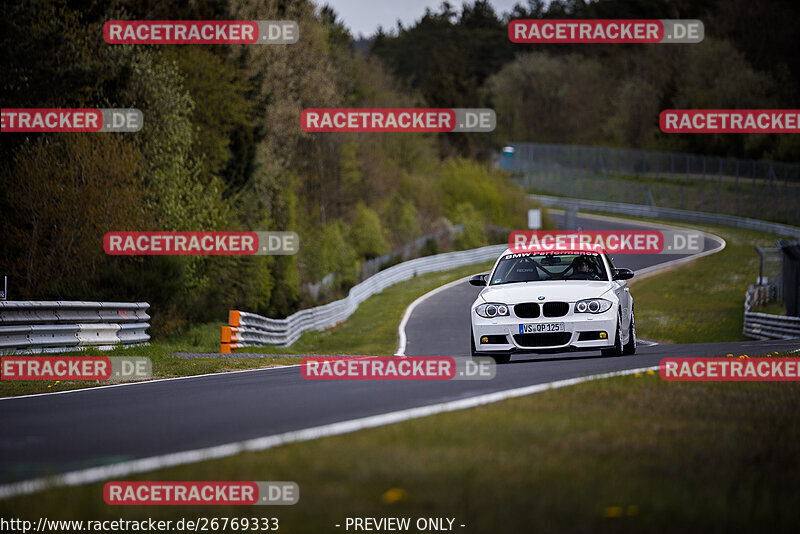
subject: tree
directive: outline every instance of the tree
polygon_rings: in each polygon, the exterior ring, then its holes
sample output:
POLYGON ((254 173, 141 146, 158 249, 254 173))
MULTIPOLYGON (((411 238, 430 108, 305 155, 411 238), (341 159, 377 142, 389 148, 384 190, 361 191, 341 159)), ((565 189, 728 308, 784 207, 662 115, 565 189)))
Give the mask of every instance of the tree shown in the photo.
POLYGON ((354 219, 352 223, 351 238, 356 251, 359 256, 370 259, 381 255, 391 251, 381 223, 377 213, 362 203, 356 207, 354 219))
POLYGON ((130 229, 131 222, 145 218, 140 201, 144 193, 140 185, 141 157, 133 144, 123 138, 124 134, 57 134, 52 138, 42 137, 20 147, 14 160, 8 194, 14 205, 14 212, 6 213, 2 220, 4 240, 12 247, 10 257, 10 275, 20 298, 39 299, 58 297, 88 299, 93 290, 90 281, 109 263, 102 246, 105 232, 130 229))

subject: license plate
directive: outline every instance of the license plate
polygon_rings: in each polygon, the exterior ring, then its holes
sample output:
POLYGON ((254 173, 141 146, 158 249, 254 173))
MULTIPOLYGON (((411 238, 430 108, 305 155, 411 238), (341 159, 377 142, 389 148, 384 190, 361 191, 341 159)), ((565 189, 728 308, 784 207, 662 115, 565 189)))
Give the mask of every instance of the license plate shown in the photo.
POLYGON ((539 333, 546 332, 561 332, 565 331, 565 323, 539 323, 535 324, 519 324, 519 334, 539 333))

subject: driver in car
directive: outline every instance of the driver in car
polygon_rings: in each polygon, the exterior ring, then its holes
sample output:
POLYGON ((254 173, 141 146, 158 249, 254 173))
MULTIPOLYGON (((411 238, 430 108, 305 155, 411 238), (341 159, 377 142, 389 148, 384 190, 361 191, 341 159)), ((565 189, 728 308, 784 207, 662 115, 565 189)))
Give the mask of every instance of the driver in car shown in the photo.
POLYGON ((578 256, 573 262, 573 273, 571 278, 575 279, 590 280, 600 280, 600 278, 590 267, 590 260, 585 256, 578 256))

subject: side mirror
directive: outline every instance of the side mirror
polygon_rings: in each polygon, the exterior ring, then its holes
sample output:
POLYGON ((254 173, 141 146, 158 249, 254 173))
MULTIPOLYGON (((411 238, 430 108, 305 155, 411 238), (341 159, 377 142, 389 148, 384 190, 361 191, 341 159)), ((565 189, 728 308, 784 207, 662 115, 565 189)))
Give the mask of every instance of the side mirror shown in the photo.
POLYGON ((634 277, 634 273, 632 270, 625 268, 618 268, 613 270, 613 280, 626 280, 630 279, 634 277))
POLYGON ((486 278, 487 274, 478 274, 480 275, 475 275, 470 278, 469 282, 471 285, 478 286, 485 286, 487 285, 486 278))

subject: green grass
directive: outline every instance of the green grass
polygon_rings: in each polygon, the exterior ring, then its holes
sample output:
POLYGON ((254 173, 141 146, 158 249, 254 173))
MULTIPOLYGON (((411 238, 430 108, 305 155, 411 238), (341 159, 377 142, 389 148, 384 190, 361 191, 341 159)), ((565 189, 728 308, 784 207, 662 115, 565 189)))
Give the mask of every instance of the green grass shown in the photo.
POLYGON ((322 331, 307 332, 291 346, 283 348, 275 347, 246 348, 241 350, 257 352, 304 354, 393 355, 397 345, 397 330, 405 310, 415 299, 440 286, 455 280, 477 273, 488 271, 494 263, 493 261, 442 272, 425 274, 390 287, 362 303, 357 310, 346 322, 335 328, 322 331))
POLYGON ((765 305, 753 308, 753 312, 761 313, 777 315, 786 315, 786 310, 784 306, 779 303, 773 302, 765 305))
POLYGON ((742 335, 745 292, 750 284, 754 283, 758 275, 758 256, 753 248, 757 245, 768 247, 773 246, 777 236, 760 232, 722 227, 693 225, 692 228, 715 234, 725 239, 727 244, 724 250, 663 273, 640 280, 632 279, 631 292, 634 296, 638 335, 643 338, 676 343, 694 343, 743 340, 749 339, 742 335))
MULTIPOLYGON (((255 358, 228 359, 210 355, 206 358, 183 359, 175 356, 174 352, 219 352, 220 323, 198 325, 179 336, 146 346, 103 352, 96 350, 62 354, 120 356, 146 356, 152 359, 154 376, 158 378, 184 376, 300 363, 292 354, 393 355, 397 342, 397 329, 405 310, 416 298, 448 282, 489 269, 492 263, 488 262, 437 273, 429 273, 390 287, 365 301, 349 319, 337 327, 324 331, 308 332, 289 348, 265 347, 240 349, 239 352, 265 353, 270 356, 255 358)), ((82 382, 0 381, 0 396, 7 396, 50 392, 104 385, 109 382, 82 382)))
POLYGON ((109 507, 103 503, 101 483, 67 489, 60 488, 0 502, 1 517, 80 519, 278 516, 281 532, 302 533, 342 532, 345 517, 452 517, 459 531, 477 533, 522 532, 795 532, 800 499, 797 484, 800 470, 796 444, 800 442, 800 383, 730 383, 668 382, 646 374, 597 381, 471 409, 433 416, 369 430, 138 475, 130 480, 291 480, 299 483, 301 499, 296 506, 267 508, 231 507, 109 507))

